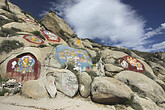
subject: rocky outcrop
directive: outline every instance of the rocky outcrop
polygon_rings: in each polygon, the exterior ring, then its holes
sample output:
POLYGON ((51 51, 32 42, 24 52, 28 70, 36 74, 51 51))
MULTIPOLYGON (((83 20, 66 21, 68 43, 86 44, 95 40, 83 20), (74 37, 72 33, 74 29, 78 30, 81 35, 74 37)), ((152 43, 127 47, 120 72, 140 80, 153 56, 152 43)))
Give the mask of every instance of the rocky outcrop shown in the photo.
POLYGON ((32 80, 25 82, 22 87, 21 92, 22 95, 30 98, 38 99, 48 97, 48 92, 47 92, 43 82, 40 80, 32 80))
POLYGON ((109 72, 119 72, 125 69, 122 68, 117 66, 115 66, 111 64, 105 64, 105 70, 109 72))
POLYGON ((123 82, 129 86, 131 87, 132 91, 136 92, 139 96, 144 97, 148 97, 153 100, 153 101, 157 103, 161 103, 165 101, 165 94, 163 89, 155 82, 149 78, 142 74, 136 72, 130 71, 123 71, 121 72, 115 76, 115 78, 123 82))
POLYGON ((81 96, 86 98, 87 97, 90 95, 91 86, 92 80, 90 76, 87 74, 89 73, 83 72, 82 73, 78 75, 79 85, 79 91, 81 96))
POLYGON ((47 76, 46 79, 45 85, 46 89, 48 92, 50 96, 50 97, 54 98, 56 96, 57 92, 56 86, 55 83, 55 77, 51 76, 47 76))
POLYGON ((96 77, 92 83, 91 92, 92 96, 92 100, 95 102, 99 103, 110 104, 123 103, 130 100, 131 98, 132 91, 131 90, 128 86, 121 82, 115 79, 106 77, 96 77))
POLYGON ((132 107, 136 110, 163 110, 163 108, 161 108, 154 103, 151 99, 147 98, 142 98, 135 94, 134 95, 134 99, 132 103, 132 107))
POLYGON ((42 28, 38 26, 31 23, 20 23, 16 22, 13 22, 3 25, 3 28, 15 28, 21 31, 25 32, 29 32, 40 31, 42 28))
MULTIPOLYGON (((72 37, 68 37, 74 35, 74 33, 72 29, 70 28, 68 24, 66 24, 66 22, 55 14, 54 12, 49 12, 45 17, 41 19, 42 25, 43 23, 45 27, 58 35, 61 35, 61 33, 66 34, 64 35, 69 35, 65 37, 71 38, 72 37)), ((63 36, 59 36, 61 37, 63 36)))
POLYGON ((75 75, 75 74, 68 70, 62 69, 52 69, 52 72, 47 73, 47 75, 53 75, 51 76, 55 77, 55 82, 57 89, 58 90, 62 92, 68 96, 71 97, 75 96, 78 91, 78 81, 76 76, 75 75))

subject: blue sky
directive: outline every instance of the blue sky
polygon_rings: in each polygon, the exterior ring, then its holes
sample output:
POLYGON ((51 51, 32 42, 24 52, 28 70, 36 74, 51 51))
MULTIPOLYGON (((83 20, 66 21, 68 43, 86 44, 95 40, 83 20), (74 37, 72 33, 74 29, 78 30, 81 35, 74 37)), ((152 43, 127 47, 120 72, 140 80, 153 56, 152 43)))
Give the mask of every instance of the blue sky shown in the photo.
POLYGON ((67 22, 72 28, 80 38, 88 38, 93 39, 99 43, 106 44, 112 46, 121 46, 142 51, 154 52, 161 51, 165 52, 165 12, 164 14, 165 6, 165 0, 108 0, 9 0, 20 7, 24 11, 32 13, 33 16, 39 19, 43 17, 49 10, 53 10, 67 22))

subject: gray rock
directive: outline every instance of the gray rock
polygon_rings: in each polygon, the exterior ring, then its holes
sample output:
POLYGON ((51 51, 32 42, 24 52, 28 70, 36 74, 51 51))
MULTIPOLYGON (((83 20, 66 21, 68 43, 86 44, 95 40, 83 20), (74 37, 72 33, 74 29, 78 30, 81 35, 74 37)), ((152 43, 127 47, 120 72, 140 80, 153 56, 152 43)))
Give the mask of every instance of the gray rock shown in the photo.
POLYGON ((156 79, 155 81, 162 87, 165 92, 165 82, 161 81, 163 80, 156 79))
POLYGON ((156 77, 152 69, 147 63, 142 60, 138 59, 144 66, 145 68, 145 73, 144 74, 148 77, 152 79, 155 79, 156 77))
POLYGON ((102 51, 101 50, 101 54, 103 58, 108 58, 106 57, 118 59, 119 58, 126 56, 127 54, 123 52, 110 50, 111 49, 106 49, 102 51))
POLYGON ((150 99, 148 98, 142 98, 135 94, 134 97, 134 99, 131 105, 132 105, 132 107, 136 110, 163 110, 163 108, 160 108, 160 107, 156 105, 157 104, 150 99))
POLYGON ((122 68, 117 66, 116 66, 112 64, 105 64, 104 67, 105 65, 105 70, 109 72, 119 72, 125 69, 122 68))
POLYGON ((50 97, 54 98, 56 96, 57 92, 57 91, 55 83, 55 77, 48 75, 46 78, 45 86, 47 91, 48 91, 48 92, 50 96, 50 97))
MULTIPOLYGON (((55 78, 55 81, 57 89, 58 90, 62 92, 66 95, 70 97, 71 97, 75 96, 78 91, 78 81, 76 76, 75 75, 75 74, 68 70, 62 69, 53 69, 53 72, 51 72, 52 76, 56 77, 55 78)), ((49 72, 48 74, 50 74, 49 72)))
MULTIPOLYGON (((74 31, 70 28, 68 24, 66 24, 66 22, 55 14, 54 12, 49 12, 51 13, 48 13, 45 17, 41 19, 42 25, 43 23, 45 27, 58 35, 61 35, 61 32, 64 32, 70 35, 73 35, 74 33, 74 31)), ((65 36, 69 38, 71 37, 67 36, 65 36)))
POLYGON ((87 97, 90 95, 90 89, 91 91, 90 87, 92 80, 90 76, 87 74, 89 73, 83 72, 82 73, 78 75, 79 83, 79 89, 81 96, 86 98, 87 97))
POLYGON ((1 27, 6 28, 15 28, 20 30, 24 32, 29 32, 40 31, 42 28, 37 25, 35 25, 31 23, 20 23, 16 22, 12 22, 7 24, 6 24, 1 27))
POLYGON ((45 87, 42 81, 40 80, 30 80, 26 82, 25 82, 22 87, 21 91, 22 95, 28 97, 32 98, 37 99, 48 97, 48 92, 47 92, 45 87))
POLYGON ((83 46, 89 48, 93 48, 91 42, 87 40, 83 41, 82 40, 82 44, 85 45, 83 46))
POLYGON ((113 78, 105 77, 98 77, 94 78, 94 80, 92 84, 91 90, 92 98, 93 101, 98 103, 111 104, 123 103, 129 100, 130 100, 132 92, 130 88, 128 86, 121 82, 113 78))
POLYGON ((159 103, 159 102, 161 103, 165 101, 165 94, 163 89, 155 82, 149 78, 144 75, 143 74, 131 71, 123 71, 119 73, 114 77, 117 79, 125 83, 130 86, 133 91, 137 93, 138 93, 139 96, 144 97, 148 97, 154 101, 155 102, 159 103))

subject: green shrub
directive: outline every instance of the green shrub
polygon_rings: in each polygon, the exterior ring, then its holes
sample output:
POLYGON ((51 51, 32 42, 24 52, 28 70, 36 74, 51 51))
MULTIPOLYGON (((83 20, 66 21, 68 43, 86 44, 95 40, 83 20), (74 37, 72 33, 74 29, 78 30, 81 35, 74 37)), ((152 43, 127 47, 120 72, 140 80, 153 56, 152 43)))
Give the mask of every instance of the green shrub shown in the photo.
POLYGON ((61 44, 48 44, 51 45, 52 47, 56 47, 61 44))
POLYGON ((35 31, 31 33, 39 37, 44 40, 45 40, 45 37, 41 35, 42 34, 38 31, 35 31))
POLYGON ((5 82, 9 79, 2 78, 0 75, 0 83, 5 82))
POLYGON ((74 73, 76 76, 78 72, 77 70, 74 70, 75 66, 74 67, 74 62, 69 62, 66 64, 61 66, 63 67, 60 68, 65 69, 67 65, 67 69, 74 73))
POLYGON ((0 90, 0 96, 4 96, 5 93, 9 92, 9 90, 3 88, 1 92, 0 90))
POLYGON ((92 63, 95 64, 98 62, 99 62, 99 61, 101 57, 99 53, 97 52, 96 56, 92 58, 92 63))
POLYGON ((37 47, 42 48, 47 47, 47 45, 45 44, 41 44, 37 47))
POLYGON ((4 52, 8 53, 13 50, 24 46, 24 44, 19 42, 20 41, 14 40, 5 40, 1 42, 0 49, 0 53, 4 52))
POLYGON ((89 71, 87 72, 88 74, 92 79, 92 80, 96 77, 98 77, 97 73, 94 71, 89 71))
POLYGON ((7 37, 9 34, 9 37, 14 36, 18 35, 17 34, 15 30, 13 30, 13 28, 8 29, 10 28, 2 28, 0 34, 1 37, 7 37))

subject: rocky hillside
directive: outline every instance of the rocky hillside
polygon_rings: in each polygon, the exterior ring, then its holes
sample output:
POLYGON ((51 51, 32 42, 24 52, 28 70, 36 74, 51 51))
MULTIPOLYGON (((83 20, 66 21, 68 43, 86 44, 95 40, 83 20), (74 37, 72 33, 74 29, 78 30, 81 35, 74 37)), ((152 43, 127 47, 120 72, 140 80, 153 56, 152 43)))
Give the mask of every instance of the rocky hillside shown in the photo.
MULTIPOLYGON (((37 20, 27 13, 22 10, 17 6, 11 3, 7 0, 0 0, 0 86, 0 95, 6 95, 8 97, 17 93, 21 96, 29 97, 33 99, 40 99, 50 97, 50 100, 58 98, 60 93, 64 94, 69 98, 75 99, 80 96, 83 99, 87 99, 91 104, 96 103, 106 105, 105 108, 109 107, 113 110, 165 110, 165 53, 161 52, 153 53, 141 52, 136 50, 132 50, 122 47, 118 48, 100 44, 90 39, 81 39, 77 37, 75 33, 64 20, 57 16, 54 12, 50 12, 40 20, 37 20)), ((64 108, 62 109, 66 110, 68 109, 64 108)))

